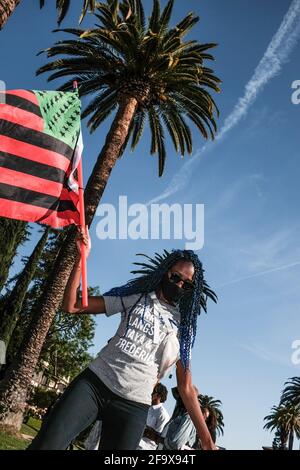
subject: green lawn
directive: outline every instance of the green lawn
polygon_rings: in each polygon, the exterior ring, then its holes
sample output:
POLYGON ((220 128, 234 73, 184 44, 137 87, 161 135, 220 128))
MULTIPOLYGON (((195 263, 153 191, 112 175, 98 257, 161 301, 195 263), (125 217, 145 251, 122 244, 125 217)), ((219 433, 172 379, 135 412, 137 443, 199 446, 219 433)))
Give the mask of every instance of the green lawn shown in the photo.
MULTIPOLYGON (((21 439, 6 432, 0 429, 0 450, 25 450, 30 443, 30 439, 21 439)), ((23 422, 20 433, 24 435, 29 436, 35 437, 41 426, 41 421, 37 419, 30 417, 26 424, 23 422)), ((74 445, 74 450, 84 450, 84 448, 78 445, 74 445)))
POLYGON ((35 437, 41 426, 41 421, 37 419, 30 417, 26 424, 24 422, 21 428, 21 433, 30 436, 35 437))
MULTIPOLYGON (((0 450, 23 450, 27 448, 31 440, 19 438, 1 430, 0 431, 0 450)), ((23 422, 20 433, 25 435, 34 437, 37 433, 41 426, 41 421, 37 419, 31 417, 26 424, 23 422)))
POLYGON ((1 431, 0 432, 0 450, 25 450, 29 443, 30 442, 24 439, 19 439, 1 431))

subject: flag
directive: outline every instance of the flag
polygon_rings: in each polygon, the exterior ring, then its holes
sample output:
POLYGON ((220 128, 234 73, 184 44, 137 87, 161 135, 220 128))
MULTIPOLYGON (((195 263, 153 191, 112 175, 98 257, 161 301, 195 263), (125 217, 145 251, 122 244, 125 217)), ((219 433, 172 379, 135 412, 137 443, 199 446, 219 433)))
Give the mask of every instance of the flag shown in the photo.
POLYGON ((79 189, 76 170, 81 159, 83 147, 81 133, 81 103, 77 92, 12 90, 0 93, 0 216, 31 222, 43 223, 57 228, 80 223, 79 210, 79 189))

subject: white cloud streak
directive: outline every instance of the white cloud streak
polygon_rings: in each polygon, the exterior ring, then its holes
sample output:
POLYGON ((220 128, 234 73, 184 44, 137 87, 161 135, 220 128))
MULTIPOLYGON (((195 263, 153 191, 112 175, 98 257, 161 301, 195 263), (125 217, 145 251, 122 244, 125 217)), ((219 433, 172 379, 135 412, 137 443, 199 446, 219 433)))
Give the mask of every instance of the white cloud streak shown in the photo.
POLYGON ((236 279, 233 280, 225 283, 217 287, 220 288, 231 285, 236 284, 243 281, 248 280, 268 274, 272 273, 289 269, 298 266, 300 266, 300 261, 280 266, 270 269, 263 271, 247 276, 236 279))
POLYGON ((197 150, 187 163, 185 163, 179 172, 175 174, 167 188, 159 195, 148 202, 147 205, 159 202, 167 198, 183 189, 187 186, 194 171, 199 162, 202 155, 214 145, 222 140, 228 132, 232 130, 247 114, 259 94, 269 82, 273 78, 280 73, 283 64, 287 62, 289 57, 297 43, 300 35, 300 0, 293 0, 279 28, 273 37, 264 55, 255 70, 254 74, 246 85, 244 95, 238 101, 233 110, 226 119, 223 126, 216 138, 215 143, 206 144, 202 148, 197 150))
POLYGON ((293 362, 292 364, 291 357, 292 351, 286 351, 281 354, 277 352, 268 349, 265 345, 255 344, 239 344, 239 348, 240 347, 250 353, 262 360, 279 364, 286 367, 294 367, 293 362))

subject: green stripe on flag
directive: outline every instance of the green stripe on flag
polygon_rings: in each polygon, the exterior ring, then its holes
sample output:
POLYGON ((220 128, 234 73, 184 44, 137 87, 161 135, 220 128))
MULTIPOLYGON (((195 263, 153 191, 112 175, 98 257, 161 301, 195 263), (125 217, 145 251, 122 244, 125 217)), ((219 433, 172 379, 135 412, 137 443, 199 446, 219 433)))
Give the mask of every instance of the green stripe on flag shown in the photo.
POLYGON ((35 94, 39 102, 40 108, 45 125, 44 132, 56 138, 61 140, 73 148, 75 147, 80 132, 81 114, 81 102, 77 92, 39 91, 34 91, 35 94))

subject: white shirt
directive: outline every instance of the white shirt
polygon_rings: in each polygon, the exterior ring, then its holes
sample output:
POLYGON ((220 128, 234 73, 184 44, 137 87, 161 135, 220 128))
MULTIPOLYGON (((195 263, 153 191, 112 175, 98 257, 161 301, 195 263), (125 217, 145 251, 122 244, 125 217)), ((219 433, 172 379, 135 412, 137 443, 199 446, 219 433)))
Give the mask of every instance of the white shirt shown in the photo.
POLYGON ((180 323, 180 313, 178 308, 165 303, 158 299, 154 291, 145 296, 141 294, 122 297, 104 296, 107 317, 121 311, 121 323, 115 335, 101 351, 96 359, 88 366, 112 392, 125 399, 151 406, 151 395, 155 385, 177 362, 180 354, 178 336, 178 327, 180 323))
MULTIPOLYGON (((154 405, 149 408, 146 425, 151 428, 155 430, 156 432, 161 433, 167 423, 171 419, 168 413, 162 404, 157 404, 159 405, 154 405)), ((157 444, 153 441, 145 437, 139 442, 138 450, 154 450, 157 448, 157 444)))

